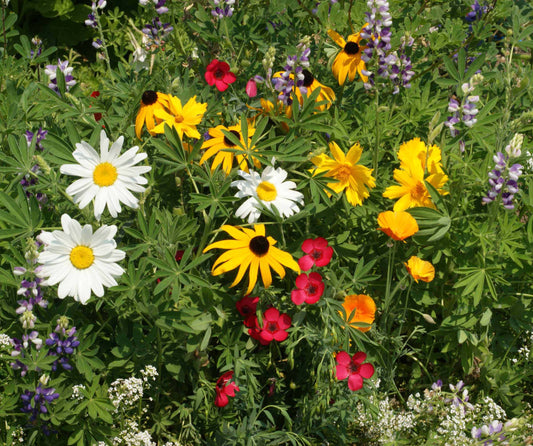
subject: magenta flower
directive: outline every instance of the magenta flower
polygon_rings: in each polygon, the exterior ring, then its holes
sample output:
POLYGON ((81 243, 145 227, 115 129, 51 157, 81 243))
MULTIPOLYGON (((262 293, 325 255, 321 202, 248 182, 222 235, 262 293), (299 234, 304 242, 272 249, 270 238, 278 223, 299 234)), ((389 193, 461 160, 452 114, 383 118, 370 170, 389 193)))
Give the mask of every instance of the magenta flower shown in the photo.
POLYGON ((374 368, 372 364, 368 363, 363 363, 365 360, 367 355, 363 352, 357 352, 351 357, 346 351, 342 351, 337 354, 336 359, 337 364, 336 369, 336 376, 339 381, 348 378, 348 386, 350 390, 355 391, 360 390, 363 386, 363 378, 367 379, 373 376, 374 372, 374 368))
POLYGON ((263 345, 267 345, 274 340, 280 342, 288 338, 288 334, 286 331, 291 325, 292 319, 286 314, 281 314, 277 309, 272 307, 266 310, 263 316, 263 326, 260 327, 256 316, 255 320, 255 327, 249 328, 249 333, 251 337, 259 341, 263 345))
POLYGON ((229 397, 235 397, 235 392, 240 390, 238 386, 232 381, 234 372, 232 371, 228 371, 221 376, 217 381, 215 389, 216 393, 215 400, 215 405, 218 407, 222 407, 226 406, 229 402, 229 397))
POLYGON ((304 303, 311 304, 317 303, 324 291, 324 284, 322 280, 322 276, 316 272, 312 272, 308 275, 304 273, 300 274, 296 279, 295 284, 298 289, 291 291, 291 299, 294 304, 299 305, 304 303))
POLYGON ((246 85, 246 94, 251 98, 257 96, 257 84, 256 82, 253 78, 249 80, 246 85))
POLYGON ((231 83, 235 82, 236 78, 235 74, 229 71, 230 69, 229 65, 225 62, 219 61, 215 59, 206 67, 205 80, 210 86, 215 85, 217 89, 221 92, 225 91, 231 83))
POLYGON ((329 246, 327 240, 319 236, 318 238, 305 240, 302 245, 302 250, 307 254, 298 260, 298 264, 303 271, 307 271, 312 268, 313 265, 320 267, 327 265, 330 261, 333 254, 333 248, 329 246))
POLYGON ((245 327, 251 328, 255 326, 256 315, 255 315, 258 302, 259 302, 259 297, 253 297, 245 296, 240 300, 236 303, 236 307, 239 313, 245 318, 244 323, 245 327))

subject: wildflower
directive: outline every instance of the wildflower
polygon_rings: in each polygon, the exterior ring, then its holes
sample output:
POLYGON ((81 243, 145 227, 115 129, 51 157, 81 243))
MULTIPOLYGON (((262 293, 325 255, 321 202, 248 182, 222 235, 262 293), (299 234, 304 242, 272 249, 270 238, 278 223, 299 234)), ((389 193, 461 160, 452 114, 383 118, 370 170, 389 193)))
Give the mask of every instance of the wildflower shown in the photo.
POLYGON ((236 303, 236 307, 239 313, 245 318, 244 325, 249 328, 253 327, 255 323, 256 313, 257 305, 259 301, 259 297, 255 297, 245 296, 236 303))
POLYGON ((217 381, 215 389, 216 394, 215 399, 215 405, 218 407, 225 407, 229 402, 228 397, 235 397, 235 392, 240 390, 238 386, 232 381, 234 372, 232 371, 228 371, 221 376, 217 381))
POLYGON ((255 327, 249 329, 249 333, 251 337, 259 341, 263 345, 267 345, 274 340, 280 342, 286 340, 288 336, 286 330, 290 327, 292 322, 290 317, 286 314, 281 314, 277 309, 272 307, 266 310, 262 317, 263 324, 261 327, 256 317, 255 319, 255 327))
POLYGON ((57 68, 63 73, 66 87, 66 91, 69 91, 70 87, 74 86, 76 83, 72 75, 73 67, 68 67, 68 60, 62 61, 58 58, 58 65, 47 65, 45 68, 45 73, 49 78, 49 82, 48 87, 53 90, 59 95, 60 93, 57 84, 57 68))
POLYGON ((304 303, 311 304, 315 304, 319 300, 323 293, 325 287, 321 275, 316 272, 312 272, 308 275, 302 272, 296 279, 295 284, 297 288, 296 290, 292 290, 291 297, 292 302, 296 305, 300 305, 304 303))
POLYGON ((466 22, 470 24, 470 31, 472 31, 471 26, 472 28, 472 23, 480 19, 483 15, 483 14, 487 12, 489 8, 485 3, 482 7, 482 5, 480 5, 478 0, 475 0, 473 4, 471 6, 471 11, 466 14, 465 18, 466 22))
POLYGON ((435 269, 433 265, 429 262, 421 259, 416 256, 411 256, 409 260, 404 264, 406 267, 409 273, 417 283, 420 279, 425 282, 430 282, 434 279, 435 273, 435 269))
POLYGON ((155 5, 155 9, 157 13, 157 14, 161 15, 167 13, 169 9, 165 6, 166 0, 154 0, 155 5))
POLYGON ((82 177, 66 188, 66 193, 72 196, 75 202, 82 210, 94 199, 94 216, 99 221, 106 205, 112 217, 116 217, 121 210, 120 202, 134 209, 138 207, 138 199, 129 191, 142 192, 146 189, 142 186, 148 182, 142 175, 150 171, 151 166, 135 166, 147 157, 147 153, 137 153, 139 147, 134 146, 120 156, 124 139, 123 135, 109 148, 110 141, 103 129, 100 135, 100 155, 86 142, 77 143, 73 155, 79 164, 66 164, 61 166, 60 171, 63 174, 82 177))
POLYGON ((395 240, 404 240, 418 232, 419 228, 416 220, 412 215, 405 211, 386 211, 378 214, 378 222, 379 226, 378 230, 380 230, 395 240))
POLYGON ((363 51, 368 47, 360 45, 362 38, 360 32, 350 35, 347 41, 339 34, 332 30, 328 30, 329 35, 342 49, 337 55, 332 66, 332 71, 334 76, 342 87, 347 77, 351 81, 353 81, 357 73, 363 82, 367 82, 368 78, 363 72, 366 68, 365 63, 362 58, 363 51))
POLYGON ((351 357, 346 351, 342 351, 336 354, 336 360, 337 364, 336 369, 336 376, 339 381, 348 378, 348 386, 350 390, 355 391, 360 390, 363 386, 363 379, 367 379, 373 376, 374 372, 374 368, 372 364, 364 362, 367 356, 364 352, 357 352, 351 357))
POLYGON ((375 317, 376 305, 374 301, 370 296, 362 294, 357 295, 347 295, 342 305, 346 314, 347 321, 352 327, 364 332, 369 331, 371 327, 365 327, 357 326, 358 323, 373 324, 375 317), (349 317, 353 313, 352 318, 349 317))
POLYGON ((318 267, 326 266, 330 261, 333 254, 333 248, 329 246, 327 240, 321 237, 314 239, 306 239, 302 244, 302 249, 306 254, 298 260, 299 267, 304 271, 308 271, 314 264, 318 267))
POLYGON ((149 38, 152 43, 147 46, 152 46, 156 47, 163 46, 164 42, 163 38, 168 34, 173 31, 173 27, 168 23, 162 23, 159 17, 152 18, 152 23, 146 25, 142 28, 142 32, 149 38))
POLYGON ((499 151, 493 158, 496 164, 493 170, 488 173, 489 178, 488 182, 491 187, 486 196, 482 198, 483 203, 489 203, 495 201, 501 194, 502 204, 504 208, 510 210, 514 209, 514 195, 519 191, 518 184, 518 180, 522 173, 523 166, 515 163, 509 166, 511 158, 515 155, 519 156, 521 152, 510 148, 511 144, 506 147, 507 155, 499 151))
POLYGON ((253 223, 257 222, 261 214, 261 209, 265 208, 272 212, 276 211, 283 217, 287 218, 299 212, 299 205, 303 205, 303 194, 295 190, 296 184, 291 181, 285 181, 287 177, 287 172, 280 168, 276 168, 269 166, 260 174, 252 170, 248 173, 239 170, 239 175, 244 179, 231 182, 231 186, 236 187, 240 190, 234 195, 239 198, 250 197, 237 209, 236 216, 242 218, 248 217, 248 223, 253 223))
POLYGON ((233 15, 234 9, 233 5, 235 4, 235 0, 212 0, 215 7, 211 12, 213 16, 219 19, 226 17, 230 17, 233 15))
POLYGON ((54 332, 50 334, 48 339, 44 343, 49 347, 48 356, 56 356, 58 359, 52 363, 52 370, 56 371, 59 364, 65 370, 71 370, 72 368, 68 361, 69 361, 68 355, 72 355, 74 353, 74 349, 80 345, 80 343, 76 335, 76 328, 73 327, 68 330, 59 323, 54 332))
POLYGON ((314 174, 326 172, 325 176, 333 178, 338 181, 334 183, 328 183, 327 186, 337 193, 346 191, 346 197, 349 203, 354 206, 362 205, 363 200, 369 196, 369 189, 375 187, 375 180, 371 175, 373 170, 356 163, 360 160, 362 149, 359 143, 355 143, 350 149, 346 155, 334 141, 328 144, 333 157, 331 158, 325 154, 314 157, 311 160, 316 167, 314 174))
POLYGON ((239 268, 237 275, 231 287, 237 285, 242 279, 247 269, 249 268, 249 283, 245 294, 249 294, 253 289, 256 283, 259 269, 265 289, 269 287, 272 281, 270 268, 274 269, 282 279, 285 275, 284 266, 299 273, 300 269, 290 254, 275 247, 276 240, 265 236, 265 225, 258 224, 252 229, 224 225, 220 228, 234 238, 232 239, 215 242, 206 247, 203 252, 216 248, 228 250, 218 258, 213 265, 212 272, 214 276, 239 268))
POLYGON ((196 102, 196 96, 193 96, 183 107, 179 98, 169 95, 167 107, 168 111, 162 108, 154 110, 154 115, 159 124, 152 129, 152 133, 158 134, 163 133, 165 125, 175 128, 181 139, 185 133, 188 137, 199 139, 202 138, 196 127, 201 121, 207 109, 207 103, 202 103, 196 102))
POLYGON ((59 397, 59 393, 55 392, 55 388, 44 388, 40 382, 34 392, 27 390, 21 395, 23 406, 21 410, 22 412, 31 414, 29 420, 31 422, 37 420, 41 413, 48 413, 48 404, 50 403, 59 397))
POLYGON ((210 86, 215 85, 217 89, 221 92, 225 91, 229 85, 236 81, 236 77, 234 73, 230 72, 230 66, 225 62, 219 61, 215 59, 206 67, 205 78, 206 81, 210 86))
POLYGON ((251 98, 257 96, 257 85, 256 81, 252 78, 247 82, 245 90, 247 95, 251 98))
MULTIPOLYGON (((209 129, 209 134, 210 138, 204 142, 201 149, 207 149, 199 161, 200 165, 213 156, 215 156, 211 166, 212 173, 220 164, 227 176, 231 171, 234 158, 236 158, 238 165, 242 171, 248 172, 248 167, 247 160, 250 161, 244 147, 249 151, 255 150, 251 145, 251 139, 255 132, 254 126, 248 123, 248 136, 247 141, 243 141, 242 130, 242 120, 238 124, 228 127, 221 125, 209 129), (236 137, 243 146, 238 145, 231 141, 224 133, 224 131, 230 133, 236 137)), ((251 160, 257 169, 261 167, 261 163, 253 156, 251 160)))
POLYGON ((111 385, 108 390, 108 396, 112 404, 115 406, 116 410, 130 408, 136 405, 137 402, 143 398, 144 388, 143 384, 145 384, 143 379, 132 376, 129 378, 120 378, 111 383, 111 385))
POLYGON ((394 211, 399 211, 414 207, 425 207, 436 208, 426 187, 425 182, 430 183, 442 196, 448 193, 442 189, 448 178, 442 169, 441 162, 441 153, 439 148, 435 145, 428 147, 418 138, 414 139, 402 144, 397 155, 401 162, 400 169, 394 169, 394 178, 400 185, 389 186, 383 194, 384 197, 394 199, 399 198, 394 207, 394 211))
POLYGON ((61 300, 67 296, 73 296, 75 300, 85 304, 89 299, 92 291, 97 297, 102 297, 104 293, 104 286, 108 287, 117 285, 115 278, 121 276, 124 270, 116 263, 126 257, 124 252, 116 249, 116 244, 113 238, 117 230, 116 226, 102 225, 94 234, 91 225, 82 226, 75 220, 70 218, 67 214, 62 214, 61 221, 63 231, 48 232, 44 231, 37 238, 44 243, 44 250, 38 255, 38 261, 42 266, 41 275, 48 278, 47 282, 50 286, 59 283, 58 296, 61 300))
POLYGON ((148 90, 143 93, 141 100, 140 107, 136 118, 135 129, 136 135, 140 140, 143 126, 145 123, 149 133, 154 129, 156 120, 155 113, 156 110, 164 110, 164 107, 169 107, 169 95, 162 93, 148 90))

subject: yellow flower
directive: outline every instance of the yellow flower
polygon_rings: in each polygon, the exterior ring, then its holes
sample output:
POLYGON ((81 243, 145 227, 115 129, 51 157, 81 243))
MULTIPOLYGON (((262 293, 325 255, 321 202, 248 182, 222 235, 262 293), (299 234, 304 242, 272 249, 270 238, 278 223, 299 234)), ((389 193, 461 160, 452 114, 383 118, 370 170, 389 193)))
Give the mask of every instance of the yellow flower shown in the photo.
POLYGON ((163 109, 155 111, 155 117, 159 120, 160 124, 153 129, 152 133, 164 133, 164 128, 165 124, 175 128, 181 139, 184 133, 189 137, 198 139, 202 138, 196 127, 201 121, 207 109, 207 103, 200 103, 196 102, 196 96, 193 96, 183 107, 179 98, 173 96, 169 96, 168 112, 163 109))
MULTIPOLYGON (((343 304, 342 305, 345 311, 347 319, 349 318, 351 313, 356 311, 348 322, 352 327, 364 332, 369 331, 371 327, 358 327, 357 323, 363 322, 361 323, 372 324, 375 318, 376 305, 373 299, 367 295, 359 294, 361 295, 350 295, 346 296, 343 304)), ((342 317, 342 312, 340 312, 340 313, 342 317)))
POLYGON ((140 104, 140 108, 136 117, 135 128, 136 135, 140 140, 143 126, 145 123, 149 133, 153 130, 156 124, 156 122, 159 123, 154 113, 159 110, 164 111, 166 106, 168 108, 169 96, 166 94, 149 90, 143 93, 140 104))
MULTIPOLYGON (((354 81, 357 72, 364 83, 369 78, 362 73, 366 68, 365 62, 361 59, 362 51, 368 47, 364 46, 360 46, 359 44, 361 40, 360 32, 350 35, 347 42, 340 34, 332 30, 328 30, 329 35, 342 49, 337 55, 332 66, 332 70, 333 74, 341 86, 343 85, 348 76, 349 81, 354 81)), ((363 28, 368 25, 366 23, 363 28)))
POLYGON ((394 207, 395 211, 405 210, 414 207, 429 207, 435 209, 435 205, 432 201, 424 181, 428 182, 442 195, 448 194, 442 188, 449 179, 442 169, 440 149, 436 146, 425 147, 427 146, 417 138, 401 145, 398 154, 401 163, 399 169, 394 169, 394 178, 401 186, 389 186, 383 194, 384 197, 394 199, 399 198, 394 207), (425 177, 426 173, 430 175, 425 177))
POLYGON ((382 231, 395 240, 404 240, 418 232, 419 228, 416 220, 412 215, 405 211, 386 211, 378 214, 378 223, 380 227, 377 229, 382 231))
POLYGON ((284 266, 299 273, 300 269, 297 263, 290 254, 275 247, 276 241, 271 237, 265 237, 265 225, 258 224, 252 229, 224 225, 220 228, 234 238, 213 243, 204 249, 204 252, 214 248, 227 249, 215 262, 212 269, 212 275, 218 275, 239 268, 237 275, 230 287, 237 285, 242 279, 249 267, 249 283, 245 294, 250 294, 255 286, 259 270, 265 289, 272 284, 271 267, 282 279, 285 275, 284 266))
POLYGON ((435 269, 433 265, 429 262, 421 259, 416 256, 411 256, 408 262, 404 263, 409 273, 418 284, 418 279, 426 282, 430 282, 434 279, 435 273, 435 269))
MULTIPOLYGON (((249 152, 255 150, 251 147, 251 139, 255 132, 255 129, 251 123, 248 123, 248 141, 244 143, 242 135, 242 124, 240 121, 238 125, 227 127, 220 125, 214 128, 209 129, 209 134, 211 138, 204 142, 201 148, 206 150, 200 160, 200 165, 213 156, 215 156, 211 166, 211 171, 214 171, 221 163, 224 170, 228 176, 232 168, 234 158, 236 158, 239 166, 241 170, 248 172, 248 165, 247 163, 248 155, 243 148, 235 144, 224 134, 222 130, 232 133, 249 152)), ((261 163, 253 156, 252 161, 257 168, 261 168, 261 163)))
POLYGON ((311 160, 317 167, 314 172, 316 174, 326 172, 326 176, 338 180, 338 182, 332 183, 326 185, 337 193, 346 190, 346 196, 350 204, 354 206, 361 205, 363 200, 369 196, 369 191, 366 189, 375 187, 375 180, 371 175, 373 170, 361 165, 357 164, 362 154, 362 149, 359 143, 355 143, 350 149, 346 155, 341 151, 339 147, 335 142, 330 142, 329 147, 334 158, 330 158, 326 154, 322 154, 311 159, 311 160))

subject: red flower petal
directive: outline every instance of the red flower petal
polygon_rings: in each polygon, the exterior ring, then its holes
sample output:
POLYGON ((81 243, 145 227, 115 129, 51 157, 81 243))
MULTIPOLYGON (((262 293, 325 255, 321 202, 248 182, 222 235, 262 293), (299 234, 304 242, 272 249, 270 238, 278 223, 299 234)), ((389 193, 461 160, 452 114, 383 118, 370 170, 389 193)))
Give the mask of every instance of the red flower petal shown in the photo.
POLYGON ((206 71, 205 75, 204 76, 207 83, 211 86, 215 84, 215 79, 214 75, 212 71, 206 71))
POLYGON ((344 351, 342 351, 338 353, 337 352, 336 359, 337 364, 346 366, 350 365, 352 359, 348 353, 344 351))
POLYGON ((215 71, 218 64, 218 60, 217 59, 213 59, 208 65, 206 68, 207 71, 215 71))
POLYGON ((231 72, 226 72, 228 73, 225 73, 222 79, 225 83, 230 84, 236 81, 236 76, 235 74, 231 72))
POLYGON ((342 380, 348 377, 350 374, 347 366, 340 364, 336 366, 336 377, 338 380, 342 380))
POLYGON ((301 274, 296 278, 295 283, 296 287, 302 289, 306 287, 309 281, 309 277, 305 274, 301 274))
POLYGON ((291 325, 292 320, 291 319, 287 314, 281 314, 277 322, 278 322, 278 325, 281 330, 285 330, 289 328, 291 325))
POLYGON ((366 363, 361 365, 359 369, 359 373, 362 377, 367 379, 372 377, 374 373, 374 367, 371 363, 366 363))
POLYGON ((327 247, 322 250, 322 257, 315 262, 316 266, 320 267, 325 266, 329 263, 333 254, 333 248, 331 247, 327 247))
POLYGON ((221 392, 217 391, 215 399, 215 405, 218 407, 225 407, 229 402, 229 400, 226 394, 221 392))
POLYGON ((262 345, 266 345, 270 343, 274 338, 273 334, 268 331, 264 330, 262 330, 259 334, 258 340, 262 345))
POLYGON ((312 239, 306 239, 302 244, 302 248, 301 246, 302 251, 303 251, 308 254, 314 249, 314 240, 312 239))
POLYGON ((216 67, 216 70, 221 70, 225 72, 227 72, 231 69, 230 68, 229 64, 223 61, 219 61, 216 67))
POLYGON ((328 247, 328 243, 326 239, 322 237, 317 237, 319 238, 314 239, 314 248, 320 250, 325 248, 328 247))
POLYGON ((313 281, 322 282, 322 276, 317 272, 311 272, 309 275, 309 279, 311 279, 313 281))
POLYGON ((277 322, 280 316, 279 312, 276 308, 272 307, 265 311, 263 318, 263 321, 273 322, 277 322))
POLYGON ((216 79, 215 77, 215 85, 217 89, 221 92, 225 91, 228 87, 229 85, 222 80, 216 79))
POLYGON ((298 264, 301 270, 306 271, 307 271, 312 268, 313 264, 314 266, 314 261, 310 255, 305 255, 298 260, 298 264))
POLYGON ((293 290, 291 293, 291 298, 292 302, 296 305, 300 305, 304 303, 307 297, 307 296, 304 290, 299 289, 297 290, 293 290))
POLYGON ((354 354, 352 359, 354 363, 358 364, 362 364, 365 360, 367 356, 366 353, 362 352, 358 352, 354 354))
POLYGON ((285 331, 281 330, 276 332, 273 334, 273 337, 276 341, 281 342, 287 339, 288 335, 289 334, 285 331))
POLYGON ((353 375, 352 373, 348 379, 348 386, 350 390, 355 391, 360 390, 363 386, 363 379, 359 374, 355 373, 353 375))

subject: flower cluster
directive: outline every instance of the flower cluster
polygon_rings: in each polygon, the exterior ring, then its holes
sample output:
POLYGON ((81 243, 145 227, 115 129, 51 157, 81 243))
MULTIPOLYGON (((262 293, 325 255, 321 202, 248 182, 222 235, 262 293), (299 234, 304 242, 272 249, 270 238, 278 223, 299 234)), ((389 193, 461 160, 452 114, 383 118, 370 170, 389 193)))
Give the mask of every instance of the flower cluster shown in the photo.
POLYGON ((226 17, 230 17, 233 15, 234 9, 235 0, 212 0, 214 8, 211 12, 213 16, 219 19, 226 17))
POLYGON ((229 397, 235 397, 235 392, 240 390, 238 386, 232 381, 234 372, 232 371, 228 371, 223 374, 217 381, 215 388, 216 395, 215 398, 215 405, 218 407, 225 407, 229 402, 229 397))
POLYGON ((477 121, 476 117, 479 112, 477 105, 480 99, 478 95, 472 95, 477 85, 483 81, 483 76, 480 74, 474 74, 468 83, 462 83, 461 90, 463 97, 461 101, 456 96, 452 96, 449 101, 448 110, 452 115, 448 117, 446 122, 444 123, 449 129, 452 137, 459 135, 459 130, 455 127, 459 122, 463 122, 468 127, 472 127, 477 121))
POLYGON ((59 393, 55 392, 55 388, 45 388, 40 382, 34 391, 27 390, 20 396, 23 402, 23 406, 21 410, 24 413, 29 413, 30 415, 29 421, 33 422, 39 417, 41 413, 47 413, 49 404, 56 399, 59 398, 59 393))
POLYGON ((47 65, 45 68, 45 73, 49 78, 49 82, 48 87, 53 90, 60 96, 60 93, 57 82, 57 70, 59 69, 63 75, 65 80, 66 91, 69 91, 71 87, 77 84, 72 75, 73 67, 69 67, 68 64, 69 64, 68 60, 62 61, 58 58, 58 65, 47 65))
MULTIPOLYGON (((31 172, 24 175, 24 177, 19 181, 25 193, 28 198, 34 196, 39 202, 43 203, 47 201, 47 195, 40 192, 33 194, 31 190, 28 190, 29 187, 34 186, 38 183, 38 176, 41 172, 39 164, 34 164, 31 169, 31 172)), ((35 137, 35 150, 41 153, 44 149, 41 143, 46 137, 48 132, 40 127, 37 132, 26 131, 25 134, 28 146, 31 146, 33 140, 35 137)))
POLYGON ((163 47, 164 43, 164 39, 166 35, 173 31, 173 27, 168 23, 163 23, 159 17, 152 18, 151 24, 147 24, 142 28, 142 32, 149 38, 149 42, 146 46, 148 50, 152 50, 156 48, 163 47))
POLYGON ((489 184, 491 187, 486 196, 482 198, 483 203, 489 203, 495 201, 500 195, 502 200, 502 204, 505 209, 512 210, 515 208, 514 202, 514 195, 519 191, 518 180, 522 173, 523 166, 517 163, 510 164, 511 159, 515 158, 520 156, 523 139, 523 135, 517 133, 510 143, 505 149, 506 154, 499 152, 492 158, 496 164, 493 170, 489 172, 489 184))
POLYGON ((473 4, 471 6, 471 11, 466 14, 465 19, 470 25, 470 29, 471 31, 472 23, 481 19, 484 14, 488 11, 489 7, 485 2, 483 5, 480 5, 479 0, 475 0, 473 4))
POLYGON ((36 36, 31 39, 31 42, 34 47, 35 48, 30 49, 30 59, 32 59, 36 58, 41 55, 42 51, 42 40, 37 36, 36 36))
POLYGON ((74 353, 74 349, 80 345, 80 343, 76 335, 76 327, 73 327, 67 330, 68 326, 68 319, 64 316, 59 318, 54 332, 50 334, 48 339, 45 342, 46 346, 49 347, 48 356, 55 356, 58 358, 52 364, 52 370, 56 371, 59 365, 65 370, 71 370, 73 366, 69 364, 69 356, 74 353))

